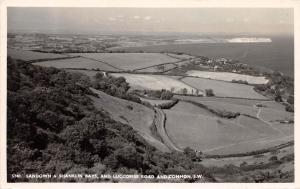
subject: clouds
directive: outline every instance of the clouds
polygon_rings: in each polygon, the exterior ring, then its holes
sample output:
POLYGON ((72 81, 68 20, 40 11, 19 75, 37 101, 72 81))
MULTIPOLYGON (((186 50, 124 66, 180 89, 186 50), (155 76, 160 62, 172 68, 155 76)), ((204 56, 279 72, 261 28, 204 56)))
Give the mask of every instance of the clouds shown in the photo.
POLYGON ((150 16, 146 16, 145 15, 144 20, 151 20, 153 18, 150 16))
POLYGON ((166 8, 16 8, 8 8, 8 30, 41 30, 45 31, 56 30, 58 31, 71 30, 79 33, 82 29, 100 32, 103 31, 125 31, 142 32, 146 31, 165 32, 179 32, 216 33, 220 32, 225 33, 272 33, 276 32, 285 33, 293 33, 293 13, 292 9, 248 8, 174 8, 170 9, 166 8))

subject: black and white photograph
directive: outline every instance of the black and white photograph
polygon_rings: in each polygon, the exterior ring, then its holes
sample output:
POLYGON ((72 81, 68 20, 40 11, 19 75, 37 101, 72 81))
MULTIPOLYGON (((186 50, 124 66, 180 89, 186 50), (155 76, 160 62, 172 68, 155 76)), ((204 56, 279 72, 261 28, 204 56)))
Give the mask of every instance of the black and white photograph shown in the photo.
POLYGON ((294 108, 295 51, 294 47, 295 11, 293 7, 122 7, 75 7, 70 6, 7 6, 5 52, 6 79, 5 124, 0 126, 6 137, 3 151, 6 155, 5 179, 7 183, 278 183, 295 183, 295 137, 294 108))

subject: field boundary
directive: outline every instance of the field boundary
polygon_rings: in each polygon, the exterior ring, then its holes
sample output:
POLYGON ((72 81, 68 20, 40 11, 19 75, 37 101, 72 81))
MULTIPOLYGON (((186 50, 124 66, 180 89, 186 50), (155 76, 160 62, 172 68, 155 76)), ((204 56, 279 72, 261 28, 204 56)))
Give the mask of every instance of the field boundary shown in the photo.
POLYGON ((163 65, 172 64, 174 64, 179 63, 187 60, 183 60, 177 59, 180 61, 172 62, 162 63, 160 64, 149 66, 141 68, 131 70, 134 71, 138 71, 144 69, 155 67, 163 65))
POLYGON ((124 70, 119 68, 112 65, 107 62, 98 60, 93 58, 90 58, 79 55, 79 57, 86 59, 92 60, 98 62, 105 64, 112 67, 121 71, 126 71, 124 70))
POLYGON ((276 146, 259 150, 247 152, 246 153, 224 154, 226 155, 211 155, 207 154, 203 155, 206 157, 203 159, 218 159, 234 157, 240 157, 251 156, 258 155, 274 151, 287 147, 292 146, 294 145, 294 141, 290 141, 276 146))
POLYGON ((29 63, 29 64, 41 62, 52 61, 58 60, 71 59, 79 58, 81 56, 74 56, 72 57, 68 56, 66 57, 51 58, 50 59, 48 58, 42 59, 38 59, 26 61, 23 62, 28 63, 29 63))

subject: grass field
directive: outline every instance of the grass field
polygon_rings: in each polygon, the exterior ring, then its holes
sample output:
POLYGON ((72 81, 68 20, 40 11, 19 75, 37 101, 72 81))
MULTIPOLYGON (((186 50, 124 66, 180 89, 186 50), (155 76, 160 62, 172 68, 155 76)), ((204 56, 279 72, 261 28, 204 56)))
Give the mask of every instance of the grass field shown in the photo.
POLYGON ((46 59, 50 59, 61 58, 68 57, 67 55, 57 54, 49 53, 45 53, 30 51, 25 50, 11 49, 7 49, 7 55, 13 58, 13 59, 17 59, 25 61, 40 60, 46 59))
POLYGON ((117 98, 106 94, 98 90, 92 89, 92 91, 98 94, 99 98, 91 96, 90 97, 94 102, 95 108, 102 109, 109 113, 111 117, 115 120, 131 126, 143 136, 148 142, 162 151, 168 151, 167 147, 159 141, 153 137, 150 130, 150 126, 152 125, 154 118, 154 111, 147 107, 137 103, 117 98))
POLYGON ((231 82, 233 80, 240 80, 248 82, 250 84, 264 84, 268 83, 268 81, 265 77, 259 76, 253 76, 242 74, 233 73, 225 72, 215 72, 203 71, 195 70, 191 70, 185 73, 189 76, 205 78, 231 82))
POLYGON ((176 67, 178 67, 174 64, 167 64, 163 65, 155 66, 143 69, 136 70, 136 72, 150 72, 148 73, 155 72, 165 72, 176 67))
POLYGON ((171 90, 171 88, 174 88, 174 92, 177 93, 182 93, 182 89, 187 89, 187 94, 192 94, 192 91, 196 91, 194 90, 196 89, 180 81, 167 76, 161 75, 152 75, 138 74, 118 73, 111 73, 110 75, 117 77, 124 77, 133 89, 139 89, 158 90, 165 89, 167 90, 171 90))
POLYGON ((201 78, 187 77, 186 77, 181 80, 191 86, 203 91, 206 89, 212 89, 215 95, 221 97, 231 97, 240 98, 259 99, 268 99, 254 91, 252 86, 234 83, 227 82, 208 79, 201 78))
POLYGON ((207 107, 211 109, 223 111, 223 110, 233 112, 237 112, 243 114, 249 115, 255 117, 257 112, 257 109, 251 105, 245 105, 237 104, 233 102, 224 102, 220 100, 221 101, 216 101, 212 99, 211 101, 207 100, 203 100, 201 99, 206 99, 201 97, 181 96, 176 96, 176 98, 184 100, 192 101, 193 102, 200 103, 207 106, 207 107))
POLYGON ((96 61, 84 58, 78 57, 80 58, 76 58, 57 60, 49 61, 45 61, 34 63, 34 65, 38 65, 46 67, 67 68, 71 68, 84 69, 97 69, 105 71, 119 71, 119 70, 106 64, 96 61))
MULTIPOLYGON (((174 95, 174 97, 179 99, 188 100, 196 102, 200 102, 200 103, 208 101, 208 102, 212 102, 216 103, 220 102, 221 103, 226 103, 235 104, 239 105, 252 106, 258 103, 259 103, 263 102, 261 100, 245 99, 233 98, 229 98, 211 97, 198 97, 188 96, 174 95)), ((263 101, 265 105, 266 104, 266 102, 271 103, 274 101, 264 101, 263 101)))
POLYGON ((293 119, 294 115, 293 113, 287 112, 283 110, 280 110, 272 108, 262 108, 260 115, 261 118, 267 121, 285 120, 293 119))
POLYGON ((190 103, 182 101, 179 101, 175 106, 170 109, 173 111, 180 111, 184 110, 185 113, 197 114, 201 115, 212 116, 214 117, 215 115, 207 110, 203 108, 199 108, 199 107, 190 103))
MULTIPOLYGON (((189 146, 189 147, 203 151, 208 154, 222 154, 243 153, 275 146, 293 140, 293 124, 281 124, 277 123, 271 124, 267 122, 264 122, 259 119, 241 115, 235 119, 225 119, 210 115, 204 109, 185 102, 180 102, 169 110, 164 110, 167 118, 166 127, 168 134, 175 144, 182 148, 189 146)), ((241 105, 235 104, 232 106, 242 106, 247 107, 247 105, 241 105)), ((248 108, 252 107, 249 103, 248 108)), ((210 100, 205 102, 209 104, 210 100)), ((186 97, 190 99, 194 97, 186 97)), ((216 104, 215 108, 219 108, 216 104)), ((230 107, 228 103, 228 108, 230 107)))
POLYGON ((222 167, 222 166, 231 164, 233 165, 240 166, 241 163, 245 162, 249 165, 250 164, 258 164, 262 162, 264 163, 268 163, 270 158, 275 155, 279 158, 277 159, 279 159, 289 154, 293 154, 294 152, 294 146, 291 146, 284 148, 277 151, 276 153, 272 152, 265 153, 261 155, 257 156, 251 156, 239 157, 235 157, 216 159, 211 158, 209 159, 203 159, 203 161, 201 161, 201 164, 207 166, 213 166, 222 167))
POLYGON ((93 59, 100 61, 106 62, 118 68, 125 70, 132 70, 144 68, 157 65, 160 64, 166 63, 175 62, 179 61, 179 59, 173 58, 164 54, 160 53, 72 53, 72 55, 80 56, 93 59))

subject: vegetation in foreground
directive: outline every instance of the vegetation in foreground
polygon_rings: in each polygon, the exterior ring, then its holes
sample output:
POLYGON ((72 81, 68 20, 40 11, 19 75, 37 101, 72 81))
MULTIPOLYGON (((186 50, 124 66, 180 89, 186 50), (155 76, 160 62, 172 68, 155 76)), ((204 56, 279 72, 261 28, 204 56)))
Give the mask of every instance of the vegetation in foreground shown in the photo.
MULTIPOLYGON (((16 173, 35 173, 68 174, 84 173, 97 174, 108 174, 112 173, 127 174, 149 174, 153 175, 166 174, 201 174, 205 177, 200 180, 189 179, 178 181, 189 182, 207 182, 222 181, 220 175, 227 176, 226 182, 244 181, 249 182, 287 182, 293 180, 293 174, 285 174, 285 179, 281 179, 283 174, 270 174, 274 176, 261 179, 247 179, 247 171, 264 169, 279 165, 270 164, 247 170, 230 166, 222 168, 207 168, 198 163, 194 162, 191 153, 161 153, 149 145, 128 125, 112 120, 106 112, 96 110, 87 95, 95 95, 89 89, 87 78, 77 74, 73 74, 54 68, 44 68, 28 64, 8 58, 8 67, 7 132, 8 182, 29 181, 25 178, 21 179, 13 179, 10 175, 16 173), (242 174, 235 178, 234 174, 242 174)), ((118 90, 120 86, 116 86, 115 82, 125 83, 121 79, 113 80, 106 80, 99 76, 99 81, 104 81, 102 90, 118 97, 118 90)), ((89 180, 79 179, 61 180, 57 179, 31 180, 36 182, 45 181, 67 182, 89 182, 89 180)), ((99 180, 107 183, 113 180, 99 180)), ((138 180, 137 182, 145 182, 145 180, 138 180)))
MULTIPOLYGON (((94 95, 84 84, 85 82, 77 75, 72 74, 53 68, 44 68, 28 64, 8 58, 8 79, 7 132, 8 182, 29 181, 25 179, 13 179, 10 175, 15 173, 22 174, 36 173, 63 174, 89 173, 94 174, 108 174, 112 173, 127 174, 149 174, 153 175, 164 174, 204 174, 203 181, 213 181, 213 179, 203 166, 194 164, 191 159, 181 153, 161 153, 149 145, 129 126, 112 120, 107 113, 95 109, 87 95, 94 95)), ((50 180, 46 179, 42 181, 79 181, 84 182, 88 180, 62 180, 56 179, 50 180)), ((112 180, 103 180, 109 182, 112 180)))

